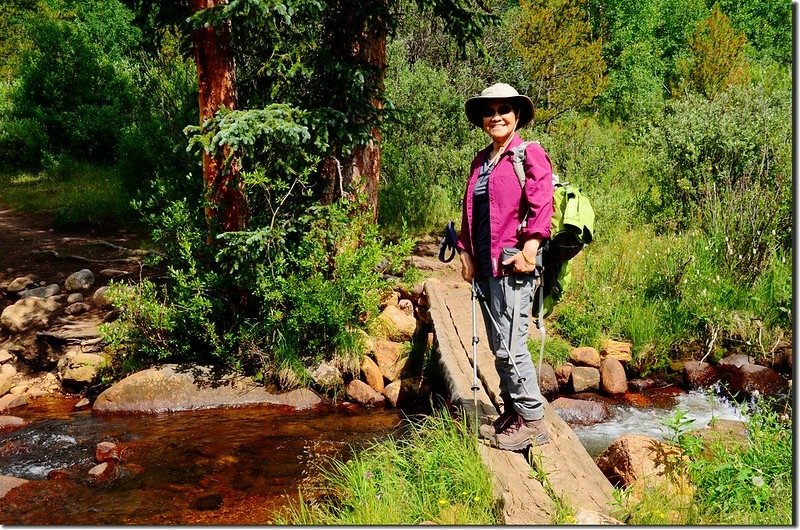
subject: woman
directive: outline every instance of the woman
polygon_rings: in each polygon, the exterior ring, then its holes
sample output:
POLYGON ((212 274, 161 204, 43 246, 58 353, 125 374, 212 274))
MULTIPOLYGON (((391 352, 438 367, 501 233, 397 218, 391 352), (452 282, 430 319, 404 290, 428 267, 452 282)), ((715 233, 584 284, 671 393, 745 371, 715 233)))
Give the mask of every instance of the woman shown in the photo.
POLYGON ((510 85, 498 83, 486 89, 479 96, 468 99, 464 108, 469 121, 484 130, 493 142, 477 154, 472 163, 470 176, 464 197, 461 230, 457 247, 460 255, 463 279, 468 282, 475 280, 486 301, 481 307, 500 382, 501 397, 504 404, 503 414, 492 425, 481 425, 480 434, 492 445, 504 450, 521 451, 530 446, 532 438, 538 445, 550 440, 543 419, 543 400, 527 343, 536 257, 541 243, 549 237, 553 205, 552 167, 548 155, 537 142, 527 145, 524 165, 526 178, 522 190, 512 162, 512 149, 523 142, 515 130, 528 124, 533 119, 533 104, 529 98, 520 94, 510 85), (512 247, 520 251, 504 260, 502 256, 504 247, 512 247))

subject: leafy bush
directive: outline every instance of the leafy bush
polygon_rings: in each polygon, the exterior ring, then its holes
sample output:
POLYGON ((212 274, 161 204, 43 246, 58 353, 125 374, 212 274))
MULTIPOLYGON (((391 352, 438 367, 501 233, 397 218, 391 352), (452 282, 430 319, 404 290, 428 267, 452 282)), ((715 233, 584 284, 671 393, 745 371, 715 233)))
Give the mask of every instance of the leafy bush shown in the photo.
MULTIPOLYGON (((34 120, 43 128, 48 140, 47 150, 55 154, 65 152, 81 160, 110 161, 119 132, 130 120, 134 102, 134 90, 129 67, 120 54, 138 41, 138 31, 129 24, 133 15, 115 0, 101 2, 79 3, 62 5, 63 12, 44 10, 30 17, 26 27, 31 46, 23 52, 15 85, 11 94, 13 105, 12 118, 34 120)), ((26 165, 35 165, 38 160, 28 160, 26 165)))
POLYGON ((387 232, 400 233, 404 228, 416 232, 439 231, 449 219, 460 219, 461 201, 471 161, 475 153, 489 142, 484 135, 468 123, 463 114, 464 96, 455 91, 444 71, 435 69, 422 62, 407 64, 404 50, 397 44, 391 48, 393 66, 387 78, 387 97, 396 109, 396 120, 387 125, 384 138, 381 187, 379 198, 379 223, 387 232))
POLYGON ((694 94, 671 103, 664 121, 654 131, 653 144, 658 153, 649 169, 653 183, 653 191, 642 204, 652 220, 662 229, 683 230, 697 220, 716 247, 726 249, 720 256, 731 273, 737 272, 750 284, 766 267, 775 250, 790 248, 791 220, 791 134, 788 84, 779 79, 743 87, 732 87, 711 102, 694 94))

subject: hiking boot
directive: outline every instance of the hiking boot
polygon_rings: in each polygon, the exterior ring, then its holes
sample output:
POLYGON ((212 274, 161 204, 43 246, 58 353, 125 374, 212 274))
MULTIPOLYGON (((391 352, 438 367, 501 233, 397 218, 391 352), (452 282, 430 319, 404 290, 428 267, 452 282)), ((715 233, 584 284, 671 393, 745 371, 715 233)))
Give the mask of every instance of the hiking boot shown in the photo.
POLYGON ((505 406, 502 414, 491 424, 484 424, 480 426, 479 431, 480 437, 484 439, 489 439, 499 433, 504 431, 518 416, 516 412, 513 408, 513 406, 505 406))
POLYGON ((521 416, 517 415, 516 419, 510 423, 504 431, 489 439, 491 445, 502 450, 513 451, 523 451, 533 444, 536 445, 542 445, 550 441, 549 434, 543 419, 533 420, 524 420, 521 416))

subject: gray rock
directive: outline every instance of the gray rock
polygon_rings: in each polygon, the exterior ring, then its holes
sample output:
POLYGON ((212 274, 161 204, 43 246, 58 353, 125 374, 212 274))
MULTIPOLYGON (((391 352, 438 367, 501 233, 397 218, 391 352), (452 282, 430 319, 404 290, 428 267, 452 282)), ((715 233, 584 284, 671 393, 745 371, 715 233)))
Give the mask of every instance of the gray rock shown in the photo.
POLYGON ((64 309, 64 312, 68 315, 78 315, 86 312, 91 309, 89 305, 85 303, 81 302, 77 302, 72 304, 71 304, 64 309))
POLYGON ((56 295, 60 292, 60 287, 56 284, 51 284, 46 286, 27 289, 19 293, 20 299, 25 299, 30 297, 43 298, 47 298, 56 295))
POLYGON ((111 300, 107 297, 108 286, 102 286, 95 291, 92 297, 92 301, 95 306, 102 309, 107 309, 113 307, 111 300))
POLYGON ((72 304, 82 302, 84 301, 84 295, 80 293, 71 293, 67 298, 67 300, 66 300, 68 304, 72 304))
POLYGON ((65 281, 64 286, 65 290, 69 292, 89 289, 94 284, 95 280, 94 274, 88 269, 83 269, 71 274, 65 281))
POLYGON ((311 371, 310 374, 314 382, 322 388, 325 389, 332 389, 338 387, 343 386, 344 382, 341 373, 338 368, 329 362, 323 362, 311 371))
POLYGON ((283 405, 298 409, 310 409, 321 403, 320 399, 313 391, 303 388, 280 394, 273 394, 246 378, 232 375, 215 375, 209 367, 195 366, 188 368, 173 364, 149 369, 132 374, 103 392, 97 397, 93 406, 93 412, 126 412, 155 413, 261 404, 283 405))

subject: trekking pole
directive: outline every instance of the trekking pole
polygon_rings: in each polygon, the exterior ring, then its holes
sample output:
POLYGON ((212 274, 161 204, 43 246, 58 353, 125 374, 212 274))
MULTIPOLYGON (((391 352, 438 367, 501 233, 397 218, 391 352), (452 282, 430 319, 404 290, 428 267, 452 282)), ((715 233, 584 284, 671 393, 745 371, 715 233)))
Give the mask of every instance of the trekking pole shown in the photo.
POLYGON ((493 316, 485 298, 485 296, 477 285, 475 283, 474 288, 475 295, 483 302, 487 314, 494 328, 495 332, 499 336, 501 343, 508 353, 513 368, 517 376, 517 381, 525 390, 525 391, 530 393, 529 389, 525 386, 526 378, 522 377, 517 367, 514 356, 504 338, 499 332, 499 326, 493 316))
POLYGON ((539 297, 537 327, 539 328, 541 337, 540 352, 537 375, 540 381, 542 376, 541 369, 543 360, 543 356, 545 347, 546 333, 544 325, 543 308, 543 292, 544 288, 543 283, 543 277, 540 273, 538 276, 539 288, 539 297))
POLYGON ((476 439, 479 434, 479 424, 477 398, 477 393, 479 389, 477 378, 477 345, 479 340, 477 335, 476 312, 476 285, 474 277, 472 283, 471 300, 472 298, 472 353, 473 375, 472 389, 473 395, 474 415, 475 413, 474 424, 476 439))

